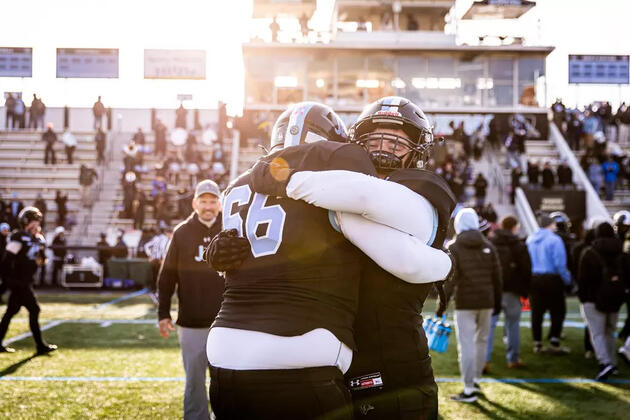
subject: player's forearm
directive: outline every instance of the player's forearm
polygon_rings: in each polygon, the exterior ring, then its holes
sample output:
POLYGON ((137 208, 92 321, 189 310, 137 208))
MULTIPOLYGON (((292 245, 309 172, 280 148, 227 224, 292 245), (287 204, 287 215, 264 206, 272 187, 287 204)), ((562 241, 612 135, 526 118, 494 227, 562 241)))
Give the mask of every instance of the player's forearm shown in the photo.
POLYGON ((359 173, 340 170, 315 172, 307 171, 294 173, 286 189, 288 197, 298 200, 303 200, 313 205, 335 211, 358 214, 368 219, 412 235, 421 240, 427 242, 433 233, 433 224, 418 223, 418 221, 433 217, 433 210, 431 204, 423 197, 401 185, 359 173))
POLYGON ((419 239, 400 231, 378 223, 370 221, 358 215, 350 213, 337 213, 337 219, 339 226, 346 237, 382 268, 405 282, 418 284, 438 281, 445 279, 451 268, 451 261, 447 254, 431 247, 419 239))

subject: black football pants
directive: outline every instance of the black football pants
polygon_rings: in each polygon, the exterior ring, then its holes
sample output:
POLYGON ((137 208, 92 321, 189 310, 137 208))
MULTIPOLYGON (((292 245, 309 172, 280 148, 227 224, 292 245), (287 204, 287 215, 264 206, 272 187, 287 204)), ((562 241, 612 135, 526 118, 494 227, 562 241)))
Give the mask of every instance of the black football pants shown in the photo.
POLYGON ((435 383, 430 385, 411 385, 388 390, 387 386, 381 389, 376 388, 353 391, 352 395, 354 407, 355 420, 438 420, 438 388, 435 383))
POLYGON ((286 419, 307 419, 352 420, 352 403, 350 394, 344 383, 344 377, 337 367, 326 367, 280 370, 234 370, 211 367, 210 399, 213 412, 218 420, 247 419, 271 419, 275 420, 286 419))
POLYGON ((550 311, 551 325, 549 335, 549 339, 553 341, 559 340, 561 336, 563 324, 566 314, 566 302, 564 294, 564 286, 561 278, 556 275, 548 275, 533 275, 530 288, 531 325, 533 340, 538 342, 542 341, 542 327, 544 315, 546 311, 550 311))
POLYGON ((37 346, 41 347, 45 345, 43 341, 39 324, 39 317, 40 309, 33 291, 31 287, 11 288, 11 292, 9 298, 6 311, 0 322, 0 345, 2 342, 7 332, 12 317, 17 314, 23 305, 29 312, 29 323, 32 334, 37 346))

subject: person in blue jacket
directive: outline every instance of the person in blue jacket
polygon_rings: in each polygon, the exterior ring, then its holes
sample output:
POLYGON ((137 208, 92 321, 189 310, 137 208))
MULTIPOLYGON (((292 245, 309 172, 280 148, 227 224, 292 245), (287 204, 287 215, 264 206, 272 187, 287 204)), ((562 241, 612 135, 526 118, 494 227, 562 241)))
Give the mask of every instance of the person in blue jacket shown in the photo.
POLYGON ((571 276, 567 267, 566 251, 562 239, 555 233, 556 229, 555 221, 547 215, 542 215, 539 221, 540 229, 528 237, 526 242, 532 265, 532 276, 530 288, 531 326, 534 344, 534 352, 539 353, 543 351, 542 340, 542 323, 545 312, 549 310, 551 319, 551 328, 549 334, 550 345, 546 350, 556 353, 564 354, 568 353, 569 349, 560 345, 560 340, 563 322, 566 314, 566 303, 564 293, 565 287, 571 286, 571 276))
POLYGON ((613 159, 612 155, 608 155, 607 159, 602 165, 602 169, 604 174, 605 192, 605 200, 614 200, 614 190, 617 179, 617 176, 619 172, 619 165, 613 159))

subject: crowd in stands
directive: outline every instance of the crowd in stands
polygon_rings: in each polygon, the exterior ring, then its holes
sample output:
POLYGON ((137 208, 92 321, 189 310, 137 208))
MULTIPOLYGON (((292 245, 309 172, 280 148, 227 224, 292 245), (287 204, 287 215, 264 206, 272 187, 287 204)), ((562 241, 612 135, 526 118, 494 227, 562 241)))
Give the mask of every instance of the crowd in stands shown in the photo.
POLYGON ((38 98, 34 93, 30 106, 27 108, 22 98, 21 93, 8 93, 5 99, 5 113, 6 111, 5 126, 5 130, 36 129, 44 129, 44 119, 46 107, 41 98, 38 98))
POLYGON ((563 133, 569 145, 580 156, 580 163, 597 193, 601 194, 603 189, 603 199, 608 200, 614 200, 615 190, 626 189, 630 188, 630 108, 623 101, 615 112, 609 102, 592 103, 581 109, 569 109, 558 98, 552 107, 554 122, 563 133))

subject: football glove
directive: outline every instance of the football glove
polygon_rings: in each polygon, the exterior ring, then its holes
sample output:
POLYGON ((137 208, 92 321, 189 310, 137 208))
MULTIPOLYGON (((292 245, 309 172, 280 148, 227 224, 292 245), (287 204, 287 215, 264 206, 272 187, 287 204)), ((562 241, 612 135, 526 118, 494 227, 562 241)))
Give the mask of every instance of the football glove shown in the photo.
POLYGON ((246 238, 237 236, 238 234, 236 229, 222 230, 215 236, 206 250, 206 260, 210 267, 219 272, 223 272, 233 270, 239 268, 244 260, 249 255, 250 249, 250 243, 246 238))

